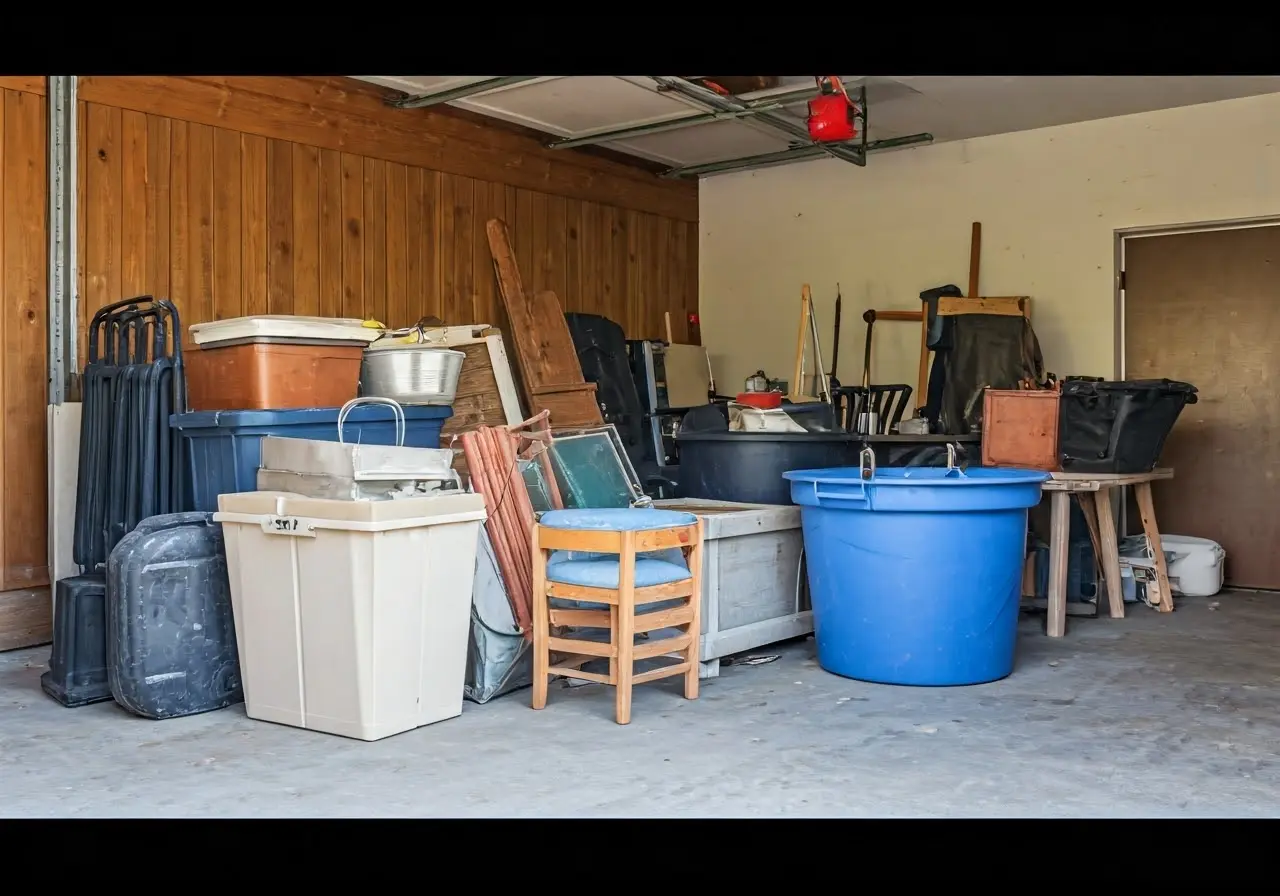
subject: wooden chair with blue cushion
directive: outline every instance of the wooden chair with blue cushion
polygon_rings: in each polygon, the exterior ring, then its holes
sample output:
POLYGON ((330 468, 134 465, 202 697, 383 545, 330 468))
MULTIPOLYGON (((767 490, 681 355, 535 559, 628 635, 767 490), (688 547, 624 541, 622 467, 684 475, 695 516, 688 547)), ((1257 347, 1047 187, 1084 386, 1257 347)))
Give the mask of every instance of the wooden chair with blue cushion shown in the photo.
POLYGON ((532 534, 533 574, 533 709, 545 708, 550 676, 563 676, 615 686, 615 719, 620 725, 630 722, 632 685, 683 674, 685 699, 697 699, 700 661, 702 562, 702 523, 695 514, 665 510, 612 508, 545 512, 532 534), (637 673, 634 665, 641 660, 668 658, 676 653, 679 662, 637 673), (608 659, 608 674, 582 671, 581 666, 598 659, 608 659), (638 645, 636 635, 650 636, 638 645))

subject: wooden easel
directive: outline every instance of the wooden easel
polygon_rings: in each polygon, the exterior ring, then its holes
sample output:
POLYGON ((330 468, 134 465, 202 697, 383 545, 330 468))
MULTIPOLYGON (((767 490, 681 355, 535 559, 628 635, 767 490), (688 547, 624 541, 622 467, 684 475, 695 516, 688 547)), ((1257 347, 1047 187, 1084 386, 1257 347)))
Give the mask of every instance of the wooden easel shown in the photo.
POLYGON ((803 284, 801 294, 801 312, 793 374, 787 399, 793 403, 811 403, 821 400, 832 401, 829 382, 825 373, 816 322, 813 312, 810 284, 803 284), (809 396, 803 392, 803 386, 807 341, 811 338, 813 342, 816 367, 818 374, 819 397, 809 396))

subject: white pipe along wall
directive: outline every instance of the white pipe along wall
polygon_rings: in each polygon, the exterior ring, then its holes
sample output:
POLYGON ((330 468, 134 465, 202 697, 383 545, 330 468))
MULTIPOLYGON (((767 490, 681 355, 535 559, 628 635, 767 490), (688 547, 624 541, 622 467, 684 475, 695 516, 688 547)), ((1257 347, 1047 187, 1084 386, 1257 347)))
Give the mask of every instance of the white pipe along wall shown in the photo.
MULTIPOLYGON (((792 378, 802 283, 811 283, 825 362, 829 364, 837 281, 843 293, 839 378, 846 384, 860 383, 866 308, 920 310, 919 292, 950 282, 967 291, 971 222, 982 222, 981 295, 1032 297, 1032 319, 1050 372, 1112 377, 1115 363, 1115 234, 1116 230, 1280 215, 1280 94, 1265 95, 871 155, 866 168, 825 160, 704 179, 700 186, 700 311, 703 335, 721 392, 732 394, 757 367, 780 379, 792 378)), ((875 327, 872 382, 916 384, 919 324, 880 321, 875 327)))

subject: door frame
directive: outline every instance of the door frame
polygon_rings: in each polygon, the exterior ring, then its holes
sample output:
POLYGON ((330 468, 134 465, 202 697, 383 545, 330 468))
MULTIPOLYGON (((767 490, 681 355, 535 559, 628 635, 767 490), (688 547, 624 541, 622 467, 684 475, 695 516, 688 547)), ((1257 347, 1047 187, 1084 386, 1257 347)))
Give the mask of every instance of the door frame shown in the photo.
MULTIPOLYGON (((1113 274, 1114 302, 1114 345, 1113 368, 1115 380, 1123 380, 1126 374, 1125 365, 1126 344, 1125 337, 1125 297, 1122 277, 1125 259, 1125 240, 1181 234, 1249 229, 1264 227, 1280 227, 1280 215, 1142 227, 1119 228, 1114 231, 1114 263, 1113 274)), ((1112 495, 1113 509, 1119 532, 1128 533, 1127 503, 1120 495, 1112 495)))
POLYGON ((1125 256, 1124 244, 1126 239, 1132 239, 1192 233, 1280 226, 1280 215, 1144 227, 1120 228, 1114 231, 1113 307, 1114 311, 1114 346, 1113 368, 1116 379, 1125 379, 1125 333, 1124 329, 1125 299, 1122 278, 1125 256))

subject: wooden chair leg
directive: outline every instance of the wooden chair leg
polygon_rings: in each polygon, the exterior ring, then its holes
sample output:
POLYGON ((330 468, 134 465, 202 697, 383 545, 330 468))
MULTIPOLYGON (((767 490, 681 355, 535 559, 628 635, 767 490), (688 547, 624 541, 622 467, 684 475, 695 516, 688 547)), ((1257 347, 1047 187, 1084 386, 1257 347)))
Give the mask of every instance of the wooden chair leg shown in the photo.
POLYGON ((549 646, 550 630, 549 605, 546 584, 546 556, 539 546, 539 527, 534 525, 532 535, 532 585, 533 667, 531 704, 533 709, 538 710, 545 708, 547 702, 549 682, 550 650, 549 646))
POLYGON ((691 598, 693 613, 688 629, 691 638, 690 643, 685 652, 685 657, 688 667, 684 675, 684 697, 691 700, 697 699, 699 692, 701 625, 703 550, 702 546, 703 528, 702 520, 700 517, 697 524, 697 538, 688 555, 687 561, 692 577, 693 594, 691 598))
POLYGON ((1068 563, 1068 545, 1070 494, 1062 491, 1051 492, 1050 564, 1048 588, 1048 604, 1046 624, 1046 634, 1050 637, 1064 637, 1066 627, 1066 598, 1068 563))
POLYGON ((612 634, 616 640, 615 650, 617 659, 615 706, 615 719, 618 724, 625 725, 630 721, 634 674, 635 606, 635 573, 636 557, 634 532, 627 532, 622 535, 619 565, 617 620, 616 631, 612 634))
POLYGON ((1118 548, 1118 538, 1111 500, 1111 489, 1103 488, 1093 494, 1093 505, 1097 517, 1101 547, 1099 558, 1107 588, 1110 614, 1111 618, 1124 618, 1123 584, 1120 567, 1118 548))
POLYGON ((1172 612, 1174 608, 1168 576, 1168 571, 1156 518, 1150 481, 1134 485, 1135 495, 1144 530, 1153 553, 1160 592, 1158 611, 1163 612, 1172 612))

